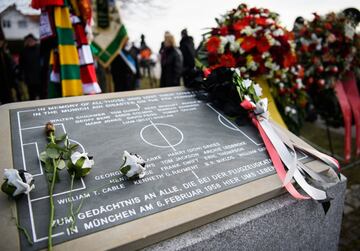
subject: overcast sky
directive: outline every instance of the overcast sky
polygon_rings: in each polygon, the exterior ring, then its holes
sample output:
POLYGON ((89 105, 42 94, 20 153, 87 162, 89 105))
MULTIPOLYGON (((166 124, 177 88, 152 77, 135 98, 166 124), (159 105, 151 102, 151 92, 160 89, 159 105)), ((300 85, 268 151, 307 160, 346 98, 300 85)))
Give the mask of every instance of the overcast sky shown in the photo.
POLYGON ((212 27, 216 25, 214 18, 219 16, 236 7, 241 3, 245 3, 251 7, 264 7, 280 14, 281 23, 289 29, 292 29, 293 22, 297 16, 302 16, 305 18, 313 18, 311 13, 315 12, 322 14, 332 11, 339 11, 349 7, 355 7, 360 9, 360 0, 270 0, 266 1, 262 0, 243 1, 227 0, 153 0, 154 3, 164 8, 158 9, 159 8, 133 6, 130 10, 124 10, 120 13, 126 26, 131 41, 135 40, 139 41, 141 33, 145 34, 147 43, 154 51, 158 51, 165 31, 167 30, 174 34, 178 44, 180 37, 180 31, 184 28, 188 29, 189 34, 193 36, 197 45, 201 39, 201 34, 207 31, 206 27, 212 27))

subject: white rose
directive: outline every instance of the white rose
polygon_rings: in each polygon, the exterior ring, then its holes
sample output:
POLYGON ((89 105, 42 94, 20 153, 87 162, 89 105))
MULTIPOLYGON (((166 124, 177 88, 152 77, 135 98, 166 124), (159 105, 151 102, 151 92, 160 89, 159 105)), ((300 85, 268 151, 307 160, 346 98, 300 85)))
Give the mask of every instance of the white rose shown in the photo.
POLYGON ((136 154, 132 154, 127 152, 128 151, 124 151, 123 158, 124 162, 120 168, 120 171, 125 175, 130 178, 138 178, 136 177, 143 178, 145 175, 145 162, 143 158, 136 154))
POLYGON ((5 169, 4 176, 5 182, 2 187, 2 190, 8 194, 14 197, 21 194, 28 194, 31 190, 35 188, 34 184, 33 183, 33 176, 29 173, 25 171, 21 170, 20 171, 23 175, 23 179, 20 175, 19 171, 15 169, 5 169), (11 187, 16 190, 11 193, 8 192, 7 188, 11 188, 11 187))

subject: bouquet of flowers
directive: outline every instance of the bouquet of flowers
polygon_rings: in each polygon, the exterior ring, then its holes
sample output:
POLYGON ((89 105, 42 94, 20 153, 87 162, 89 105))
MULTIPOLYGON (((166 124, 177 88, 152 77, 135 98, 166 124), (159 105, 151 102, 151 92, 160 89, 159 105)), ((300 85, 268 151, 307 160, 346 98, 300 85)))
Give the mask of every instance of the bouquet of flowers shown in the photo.
POLYGON ((344 145, 345 161, 348 162, 351 157, 351 130, 352 120, 354 117, 356 129, 356 154, 360 157, 360 98, 355 76, 359 66, 359 34, 356 34, 356 27, 360 20, 360 12, 352 7, 337 14, 331 13, 324 16, 320 16, 315 13, 312 21, 298 23, 295 31, 298 48, 298 57, 306 70, 304 76, 306 88, 314 104, 316 110, 325 121, 327 125, 331 125, 337 127, 343 125, 345 130, 344 145))
POLYGON ((296 42, 298 46, 297 54, 300 61, 306 70, 304 76, 304 82, 318 113, 326 120, 328 124, 337 127, 343 125, 343 120, 342 115, 335 92, 335 88, 336 80, 343 79, 346 73, 354 70, 358 67, 356 44, 359 39, 359 34, 355 34, 355 28, 343 13, 336 14, 330 13, 324 16, 320 16, 315 13, 312 21, 304 22, 300 27, 295 30, 296 42))
POLYGON ((297 60, 295 52, 295 46, 293 33, 289 32, 279 24, 278 14, 262 8, 248 8, 245 4, 241 4, 237 8, 230 11, 220 19, 216 19, 218 27, 212 28, 204 42, 203 55, 199 58, 206 67, 211 71, 219 67, 238 68, 243 77, 252 79, 265 78, 270 86, 271 92, 277 104, 278 108, 290 130, 297 132, 304 116, 302 111, 307 102, 307 98, 302 81, 304 71, 302 67, 297 64, 297 60))
MULTIPOLYGON (((317 151, 272 121, 268 109, 268 99, 262 97, 262 91, 260 85, 251 80, 242 78, 239 68, 235 70, 224 67, 219 67, 211 72, 206 79, 198 80, 193 86, 206 91, 205 97, 208 97, 209 101, 225 113, 236 115, 247 115, 256 129, 258 130, 277 173, 284 187, 294 198, 301 199, 313 199, 320 202, 326 213, 329 207, 331 198, 325 192, 328 183, 339 182, 336 172, 340 169, 338 162, 333 158, 317 151), (329 165, 328 176, 316 173, 305 165, 298 159, 297 154, 298 149, 299 150, 320 160, 329 165), (306 195, 301 194, 294 185, 289 181, 293 180, 302 188, 306 195)), ((240 120, 234 120, 241 124, 240 120)))

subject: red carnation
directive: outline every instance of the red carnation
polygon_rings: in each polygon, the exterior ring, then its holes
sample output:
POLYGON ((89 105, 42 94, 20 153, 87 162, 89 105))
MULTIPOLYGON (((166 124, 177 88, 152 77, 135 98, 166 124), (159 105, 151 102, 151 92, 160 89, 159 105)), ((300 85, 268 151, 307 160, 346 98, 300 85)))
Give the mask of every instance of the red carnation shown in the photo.
POLYGON ((254 7, 250 9, 249 12, 251 14, 259 14, 260 13, 258 8, 254 7))
POLYGON ((247 52, 249 51, 255 47, 257 43, 256 39, 252 36, 247 36, 247 38, 246 36, 241 44, 241 48, 245 51, 247 52))
POLYGON ((286 55, 285 55, 283 63, 283 66, 286 68, 291 66, 295 64, 296 62, 296 58, 295 54, 289 53, 286 55))
POLYGON ((267 38, 264 36, 259 39, 261 40, 258 40, 256 45, 259 52, 263 53, 268 51, 270 49, 270 45, 267 38))
POLYGON ((207 42, 206 44, 207 50, 210 53, 216 53, 219 47, 221 42, 220 38, 216 36, 212 36, 207 42))
POLYGON ((230 54, 225 54, 220 57, 220 65, 224 66, 225 67, 230 68, 235 67, 236 62, 234 57, 230 54))
POLYGON ((326 30, 328 30, 332 29, 332 25, 329 23, 325 23, 324 26, 326 30))
POLYGON ((233 29, 236 31, 240 31, 250 24, 250 17, 246 17, 242 19, 233 24, 233 29))
POLYGON ((227 26, 223 26, 221 27, 219 32, 221 36, 225 36, 228 35, 228 30, 227 26))
POLYGON ((267 25, 266 18, 262 17, 258 18, 256 18, 255 21, 256 24, 259 25, 263 26, 267 25))

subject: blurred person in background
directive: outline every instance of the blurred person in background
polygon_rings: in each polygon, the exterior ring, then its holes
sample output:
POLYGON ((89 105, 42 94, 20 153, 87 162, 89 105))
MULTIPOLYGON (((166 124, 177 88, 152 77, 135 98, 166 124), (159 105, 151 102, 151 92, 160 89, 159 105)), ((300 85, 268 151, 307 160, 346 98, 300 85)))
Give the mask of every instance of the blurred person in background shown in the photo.
POLYGON ((181 52, 176 46, 175 40, 173 35, 169 34, 169 35, 165 36, 164 44, 164 48, 161 54, 161 72, 160 87, 179 86, 180 84, 180 79, 182 71, 183 61, 183 57, 181 52))
POLYGON ((20 55, 19 62, 20 72, 28 89, 30 100, 34 100, 39 99, 42 92, 41 87, 41 76, 40 53, 40 48, 37 40, 32 34, 28 34, 24 39, 24 48, 20 55))
POLYGON ((168 35, 171 35, 169 31, 165 31, 164 35, 164 39, 161 43, 160 49, 159 52, 160 56, 162 54, 165 46, 164 47, 165 40, 168 35))
POLYGON ((150 87, 155 87, 156 81, 153 75, 153 68, 155 64, 154 63, 152 59, 152 52, 150 48, 147 45, 145 41, 145 37, 143 33, 141 36, 140 50, 139 53, 139 63, 140 67, 142 70, 142 77, 148 77, 149 83, 150 83, 150 87))
POLYGON ((124 48, 119 53, 113 61, 112 60, 111 67, 111 72, 113 79, 115 92, 124 91, 134 90, 135 88, 136 70, 135 61, 130 54, 129 50, 130 50, 128 43, 127 43, 124 48))
POLYGON ((193 72, 195 65, 195 49, 194 44, 193 37, 189 36, 188 35, 187 29, 183 29, 181 32, 181 36, 182 38, 180 42, 180 49, 182 53, 183 57, 183 70, 182 75, 185 87, 186 85, 187 87, 190 83, 190 77, 192 72, 193 72))
POLYGON ((3 104, 11 102, 16 101, 16 89, 15 68, 15 64, 8 50, 7 51, 6 41, 4 36, 2 32, 0 30, 0 104, 3 104))
POLYGON ((135 62, 136 71, 135 78, 135 89, 139 89, 140 87, 140 81, 141 77, 139 63, 139 57, 140 49, 137 47, 136 46, 134 42, 132 42, 129 52, 130 56, 131 55, 135 62))

